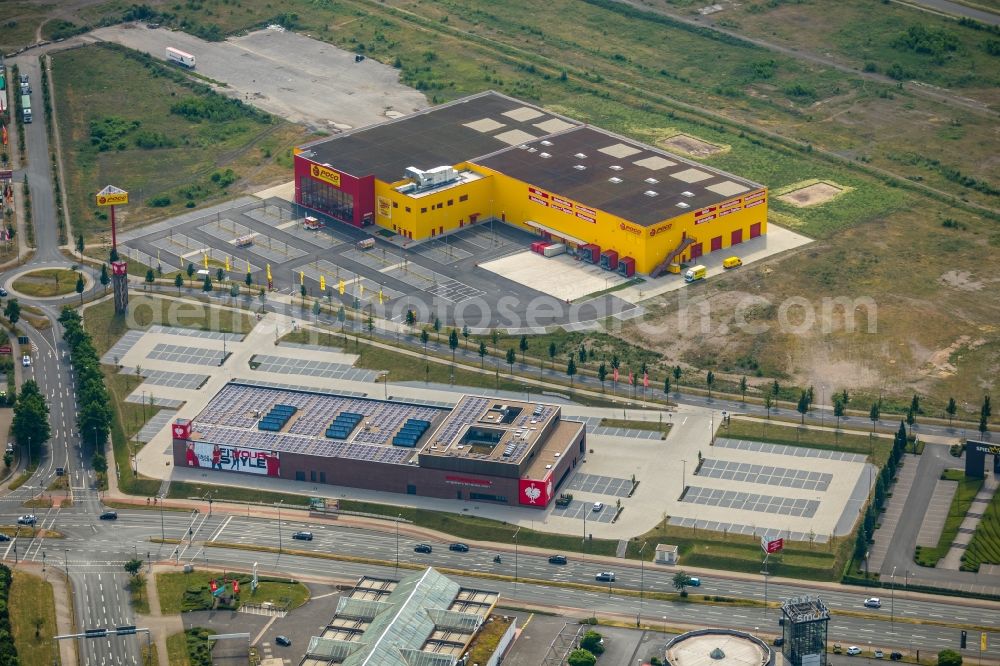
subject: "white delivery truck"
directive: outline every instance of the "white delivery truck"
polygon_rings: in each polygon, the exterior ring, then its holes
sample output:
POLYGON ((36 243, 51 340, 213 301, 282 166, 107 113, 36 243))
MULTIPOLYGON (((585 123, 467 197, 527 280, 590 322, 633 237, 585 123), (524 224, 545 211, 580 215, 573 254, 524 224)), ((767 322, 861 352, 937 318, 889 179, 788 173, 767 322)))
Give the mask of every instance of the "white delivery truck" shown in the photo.
POLYGON ((173 47, 166 47, 166 58, 168 61, 176 63, 194 70, 196 64, 196 60, 195 56, 180 50, 173 47))

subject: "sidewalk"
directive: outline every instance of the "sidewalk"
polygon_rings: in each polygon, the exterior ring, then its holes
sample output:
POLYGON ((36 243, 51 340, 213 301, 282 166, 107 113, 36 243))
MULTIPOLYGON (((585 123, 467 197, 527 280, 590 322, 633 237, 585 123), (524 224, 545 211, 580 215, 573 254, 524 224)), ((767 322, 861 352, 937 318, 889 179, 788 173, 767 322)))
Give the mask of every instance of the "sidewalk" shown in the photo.
POLYGON ((169 660, 167 650, 167 637, 184 631, 183 622, 180 615, 173 615, 165 616, 161 613, 157 587, 155 583, 155 574, 167 571, 175 571, 176 567, 161 565, 154 565, 146 577, 146 592, 148 596, 150 615, 146 616, 137 616, 137 624, 149 628, 157 648, 158 659, 160 666, 169 666, 169 660))
POLYGON ((987 476, 982 487, 973 500, 969 509, 948 552, 938 565, 940 569, 959 570, 962 563, 961 559, 973 536, 982 518, 985 508, 990 502, 994 494, 1000 485, 1000 481, 995 474, 987 476))
MULTIPOLYGON (((75 633, 76 629, 74 611, 74 601, 72 589, 67 583, 65 575, 61 570, 51 567, 46 567, 43 574, 43 566, 36 562, 28 562, 22 561, 16 568, 42 578, 52 585, 56 616, 56 633, 59 635, 75 633)), ((67 666, 78 663, 77 648, 77 640, 59 640, 59 655, 61 663, 67 666)))

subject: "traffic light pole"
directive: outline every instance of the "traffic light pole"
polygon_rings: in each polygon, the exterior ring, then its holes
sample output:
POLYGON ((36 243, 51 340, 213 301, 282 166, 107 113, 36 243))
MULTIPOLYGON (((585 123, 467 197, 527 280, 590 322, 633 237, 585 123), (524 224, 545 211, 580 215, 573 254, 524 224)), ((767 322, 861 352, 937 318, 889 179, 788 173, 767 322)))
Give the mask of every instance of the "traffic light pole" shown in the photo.
POLYGON ((95 628, 85 629, 83 633, 59 635, 53 637, 53 641, 66 640, 105 638, 115 636, 120 637, 134 635, 145 632, 147 640, 147 658, 151 658, 151 631, 147 628, 138 628, 134 625, 124 625, 113 628, 95 628))

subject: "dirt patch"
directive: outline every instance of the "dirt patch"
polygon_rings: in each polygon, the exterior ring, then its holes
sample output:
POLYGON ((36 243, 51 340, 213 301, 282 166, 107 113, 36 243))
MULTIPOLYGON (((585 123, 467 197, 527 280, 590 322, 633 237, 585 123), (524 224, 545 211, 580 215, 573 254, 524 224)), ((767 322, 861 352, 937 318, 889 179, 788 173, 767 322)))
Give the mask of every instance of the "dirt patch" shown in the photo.
POLYGON ((979 291, 985 287, 983 282, 972 279, 972 273, 968 271, 952 270, 941 275, 939 279, 940 283, 946 286, 964 291, 979 291))
POLYGON ((677 134, 661 142, 663 146, 669 149, 685 153, 694 157, 702 158, 711 156, 719 153, 723 151, 721 147, 685 134, 677 134))
POLYGON ((843 192, 844 188, 834 185, 830 183, 821 181, 807 186, 798 188, 778 196, 778 199, 797 207, 807 207, 822 204, 831 200, 843 192))

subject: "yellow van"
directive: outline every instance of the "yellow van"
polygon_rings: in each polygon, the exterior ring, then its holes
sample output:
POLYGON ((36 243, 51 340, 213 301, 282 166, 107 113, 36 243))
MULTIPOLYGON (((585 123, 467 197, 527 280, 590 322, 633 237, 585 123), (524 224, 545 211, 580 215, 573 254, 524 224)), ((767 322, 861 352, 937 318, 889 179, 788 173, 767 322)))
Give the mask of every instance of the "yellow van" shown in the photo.
POLYGON ((738 267, 742 265, 742 262, 740 258, 736 256, 732 256, 725 259, 723 263, 723 268, 728 269, 738 267))

